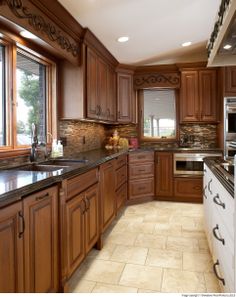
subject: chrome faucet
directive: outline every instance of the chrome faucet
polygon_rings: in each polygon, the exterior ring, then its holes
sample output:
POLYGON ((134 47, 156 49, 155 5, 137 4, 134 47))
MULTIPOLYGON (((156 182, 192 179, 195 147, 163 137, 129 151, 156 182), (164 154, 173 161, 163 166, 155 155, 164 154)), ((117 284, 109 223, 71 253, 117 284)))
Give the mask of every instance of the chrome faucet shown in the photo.
POLYGON ((32 135, 31 136, 32 141, 31 146, 30 160, 31 162, 35 162, 37 159, 37 148, 38 144, 37 129, 36 125, 33 123, 32 122, 31 131, 32 135))

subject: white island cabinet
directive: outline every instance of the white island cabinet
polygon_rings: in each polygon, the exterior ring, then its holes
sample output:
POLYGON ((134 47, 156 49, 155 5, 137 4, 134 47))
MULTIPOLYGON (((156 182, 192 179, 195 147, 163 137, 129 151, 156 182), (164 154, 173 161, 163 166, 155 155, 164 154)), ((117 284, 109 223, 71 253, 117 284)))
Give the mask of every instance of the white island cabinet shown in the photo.
POLYGON ((205 228, 210 250, 212 254, 214 264, 213 266, 213 270, 219 281, 222 291, 226 293, 230 293, 235 292, 235 220, 234 214, 235 210, 235 199, 225 188, 206 164, 204 166, 203 202, 204 204, 204 210, 205 228))

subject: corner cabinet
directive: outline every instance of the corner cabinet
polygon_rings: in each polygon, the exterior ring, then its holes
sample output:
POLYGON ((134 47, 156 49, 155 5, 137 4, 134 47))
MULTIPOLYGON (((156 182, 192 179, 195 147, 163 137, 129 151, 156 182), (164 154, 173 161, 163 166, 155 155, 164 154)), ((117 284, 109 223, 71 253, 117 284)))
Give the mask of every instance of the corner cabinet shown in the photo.
POLYGON ((217 70, 199 69, 201 70, 185 70, 181 71, 181 78, 180 101, 180 122, 184 123, 189 122, 217 122, 217 70))
POLYGON ((121 123, 130 123, 135 121, 135 104, 133 86, 133 73, 123 72, 120 70, 118 70, 117 75, 117 121, 121 123))

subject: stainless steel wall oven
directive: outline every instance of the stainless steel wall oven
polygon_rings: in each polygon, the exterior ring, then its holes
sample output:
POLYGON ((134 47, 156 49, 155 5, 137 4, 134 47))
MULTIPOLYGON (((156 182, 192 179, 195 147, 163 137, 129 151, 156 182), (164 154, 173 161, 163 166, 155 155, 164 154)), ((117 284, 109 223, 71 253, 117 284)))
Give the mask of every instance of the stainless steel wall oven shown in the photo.
POLYGON ((227 97, 225 98, 224 99, 224 154, 226 158, 233 158, 236 153, 236 97, 227 97))

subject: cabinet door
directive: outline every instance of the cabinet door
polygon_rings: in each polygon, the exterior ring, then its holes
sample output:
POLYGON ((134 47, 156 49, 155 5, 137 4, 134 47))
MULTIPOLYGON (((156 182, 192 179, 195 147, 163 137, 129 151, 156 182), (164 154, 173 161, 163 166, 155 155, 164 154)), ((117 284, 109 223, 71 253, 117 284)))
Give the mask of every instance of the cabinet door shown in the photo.
POLYGON ((202 203, 202 186, 203 182, 202 177, 198 178, 190 178, 185 177, 181 178, 175 178, 174 183, 174 187, 175 197, 180 199, 175 199, 179 201, 193 202, 202 203))
POLYGON ((118 94, 117 97, 117 121, 123 123, 128 123, 132 122, 133 114, 133 110, 134 106, 133 101, 133 96, 132 87, 133 81, 132 76, 133 75, 129 74, 118 73, 118 77, 117 90, 118 94))
POLYGON ((108 97, 107 90, 108 88, 107 83, 108 83, 107 79, 108 67, 106 63, 100 58, 99 57, 97 61, 98 69, 98 97, 99 115, 99 119, 106 120, 108 115, 107 112, 107 95, 108 97))
POLYGON ((197 121, 199 120, 200 112, 198 88, 198 71, 183 71, 181 74, 181 80, 180 101, 180 118, 181 122, 192 122, 197 121))
POLYGON ((199 87, 200 109, 200 120, 205 122, 209 122, 216 121, 217 119, 217 108, 216 87, 217 89, 216 82, 216 71, 214 70, 200 70, 199 73, 199 87))
POLYGON ((110 161, 105 163, 100 166, 100 174, 101 196, 101 201, 102 215, 101 213, 102 221, 102 229, 103 231, 109 226, 113 219, 115 215, 115 171, 114 169, 115 165, 114 161, 110 161))
POLYGON ((131 200, 141 198, 149 198, 154 196, 154 178, 144 178, 146 179, 130 180, 129 183, 129 200, 131 200))
POLYGON ((68 278, 72 274, 82 261, 84 259, 85 255, 84 229, 85 228, 84 215, 86 210, 86 206, 84 198, 84 193, 76 196, 71 200, 66 203, 65 209, 66 231, 66 237, 65 235, 66 240, 67 262, 67 270, 68 278))
POLYGON ((25 243, 24 249, 25 273, 25 291, 28 292, 44 293, 49 292, 58 292, 58 273, 59 269, 58 262, 58 191, 57 186, 54 186, 29 196, 23 200, 25 223, 24 243, 25 243))
POLYGON ((98 57, 93 51, 88 48, 87 49, 87 97, 86 95, 87 103, 87 117, 89 118, 93 118, 97 119, 98 117, 99 110, 98 97, 97 91, 98 87, 97 84, 98 79, 97 66, 98 57))
POLYGON ((112 121, 116 121, 116 73, 110 66, 108 69, 108 78, 107 87, 108 85, 107 94, 107 120, 112 121))
POLYGON ((23 222, 22 209, 21 202, 20 202, 0 210, 0 264, 0 292, 5 293, 11 293, 24 292, 23 277, 23 222))
POLYGON ((236 96, 236 67, 225 67, 225 96, 236 96))
POLYGON ((172 153, 160 152, 156 154, 156 196, 163 197, 172 197, 173 195, 173 160, 172 153))
POLYGON ((86 253, 88 253, 97 241, 99 236, 99 189, 98 184, 95 184, 95 185, 89 188, 85 193, 86 208, 85 219, 85 237, 86 249, 86 253))

